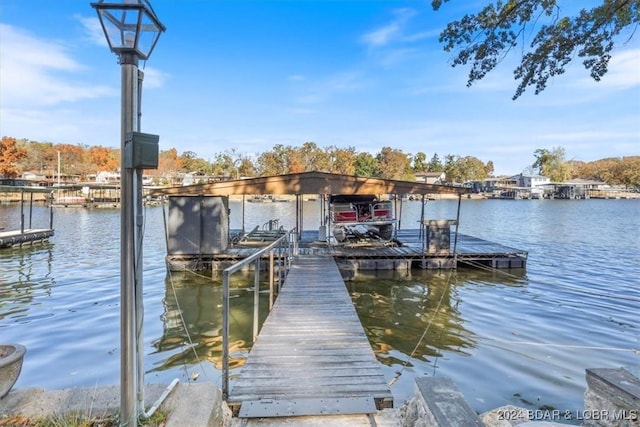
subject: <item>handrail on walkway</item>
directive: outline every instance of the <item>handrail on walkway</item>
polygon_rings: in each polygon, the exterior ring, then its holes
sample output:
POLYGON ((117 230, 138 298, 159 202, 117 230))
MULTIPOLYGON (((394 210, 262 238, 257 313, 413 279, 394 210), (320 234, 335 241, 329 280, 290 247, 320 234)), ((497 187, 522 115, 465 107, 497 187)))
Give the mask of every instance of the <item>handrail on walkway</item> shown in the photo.
POLYGON ((259 292, 260 260, 265 253, 269 253, 269 310, 273 307, 274 285, 274 253, 277 252, 278 260, 278 293, 290 266, 291 257, 297 254, 296 228, 290 230, 275 241, 246 258, 223 270, 222 337, 222 389, 223 399, 227 400, 229 391, 229 318, 230 312, 229 303, 230 299, 229 284, 231 275, 251 263, 255 263, 254 286, 253 340, 258 336, 259 310, 259 292))

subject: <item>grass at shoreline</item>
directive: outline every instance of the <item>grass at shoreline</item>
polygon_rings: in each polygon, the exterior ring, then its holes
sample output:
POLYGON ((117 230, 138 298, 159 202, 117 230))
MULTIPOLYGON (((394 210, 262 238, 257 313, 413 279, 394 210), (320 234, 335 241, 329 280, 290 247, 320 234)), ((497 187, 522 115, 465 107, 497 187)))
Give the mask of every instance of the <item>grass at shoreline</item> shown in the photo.
MULTIPOLYGON (((94 417, 76 413, 70 413, 62 415, 52 415, 44 418, 36 419, 32 419, 22 416, 4 417, 0 417, 0 427, 119 427, 119 417, 116 415, 108 415, 100 417, 94 417)), ((156 411, 149 419, 139 419, 139 425, 149 427, 165 427, 168 414, 161 411, 156 411)))

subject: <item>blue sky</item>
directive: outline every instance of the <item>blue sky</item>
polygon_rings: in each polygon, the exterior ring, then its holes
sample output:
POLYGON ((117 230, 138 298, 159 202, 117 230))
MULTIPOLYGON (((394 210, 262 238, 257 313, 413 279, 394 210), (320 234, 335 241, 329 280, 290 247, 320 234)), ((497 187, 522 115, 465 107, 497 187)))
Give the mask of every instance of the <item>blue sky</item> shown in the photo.
MULTIPOLYGON (((411 154, 475 156, 485 162, 493 160, 496 174, 517 174, 533 163, 536 148, 565 147, 567 159, 590 161, 606 157, 640 155, 640 36, 618 46, 603 82, 594 83, 577 58, 565 75, 550 82, 546 91, 536 97, 531 90, 514 102, 511 98, 517 86, 511 74, 519 51, 508 58, 483 81, 466 88, 467 68, 451 68, 451 56, 438 44, 438 35, 446 23, 478 8, 482 1, 451 1, 434 13, 428 0, 274 1, 212 0, 151 0, 153 7, 166 28, 149 60, 139 65, 145 72, 142 112, 142 131, 160 135, 160 149, 176 148, 180 153, 191 150, 207 160, 227 150, 254 156, 279 144, 297 146, 311 140, 321 147, 351 147, 374 154, 387 145, 411 154)), ((3 0, 0 6, 0 135, 40 141, 119 147, 120 122, 120 67, 114 54, 109 51, 90 1, 70 0, 46 1, 3 0)))

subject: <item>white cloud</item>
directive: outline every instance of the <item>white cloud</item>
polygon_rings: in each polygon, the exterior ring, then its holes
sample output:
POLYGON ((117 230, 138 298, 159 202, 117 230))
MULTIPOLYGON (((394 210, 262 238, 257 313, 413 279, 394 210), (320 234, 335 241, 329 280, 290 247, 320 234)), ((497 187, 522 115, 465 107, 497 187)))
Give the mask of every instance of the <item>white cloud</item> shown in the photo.
POLYGON ((304 89, 306 92, 295 97, 295 102, 301 104, 318 104, 326 101, 339 93, 352 92, 365 88, 368 84, 359 71, 348 71, 334 74, 322 80, 311 83, 304 89))
POLYGON ((292 108, 287 111, 291 113, 291 114, 300 115, 306 116, 316 114, 317 112, 316 110, 307 108, 292 108))
POLYGON ((622 132, 614 130, 589 130, 587 131, 572 131, 553 133, 549 133, 541 134, 538 136, 540 140, 549 140, 560 143, 565 142, 596 141, 608 141, 626 138, 632 138, 638 135, 635 133, 626 131, 622 132))
POLYGON ((86 35, 91 42, 99 46, 108 47, 108 44, 103 30, 99 20, 97 17, 87 17, 76 15, 75 17, 81 24, 84 27, 86 35))
POLYGON ((170 75, 159 70, 151 67, 145 67, 142 71, 144 72, 144 76, 143 85, 144 89, 152 89, 162 87, 164 86, 166 82, 170 77, 170 75))
POLYGON ((0 24, 2 47, 0 51, 0 85, 2 89, 2 97, 1 101, 3 110, 8 108, 37 107, 54 105, 65 102, 73 102, 85 99, 118 94, 111 88, 80 81, 77 77, 77 73, 85 71, 86 67, 76 61, 68 52, 67 48, 61 43, 53 41, 39 39, 15 27, 4 24, 0 24))
POLYGON ((412 9, 404 8, 402 9, 398 9, 394 11, 395 19, 388 24, 382 27, 363 35, 361 39, 365 44, 371 47, 377 47, 384 46, 401 37, 405 26, 410 19, 418 13, 412 9))
MULTIPOLYGON (((602 77, 598 85, 611 89, 624 90, 640 85, 640 49, 631 49, 624 51, 617 51, 613 52, 608 68, 608 72, 602 77)), ((577 81, 576 85, 581 87, 586 86, 593 87, 595 81, 590 77, 585 77, 577 81)))

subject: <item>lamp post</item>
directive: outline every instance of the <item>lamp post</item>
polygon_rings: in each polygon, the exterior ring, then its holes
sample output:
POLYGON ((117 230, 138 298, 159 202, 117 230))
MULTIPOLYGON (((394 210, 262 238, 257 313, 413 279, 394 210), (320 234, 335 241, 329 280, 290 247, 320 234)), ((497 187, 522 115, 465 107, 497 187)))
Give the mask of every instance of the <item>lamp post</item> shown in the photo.
POLYGON ((90 4, 96 11, 111 51, 117 55, 121 66, 121 188, 120 193, 121 215, 121 255, 120 259, 121 283, 121 402, 120 410, 121 425, 137 427, 137 417, 141 408, 137 408, 136 397, 142 396, 143 386, 140 378, 142 370, 137 344, 141 338, 142 310, 142 268, 141 245, 136 246, 136 226, 142 224, 142 212, 140 208, 142 168, 150 168, 157 167, 157 136, 155 140, 155 154, 153 141, 149 142, 150 135, 139 134, 139 80, 138 61, 148 59, 165 27, 161 23, 147 0, 124 0, 107 2, 101 0, 90 4), (144 142, 135 137, 143 135, 144 142))

